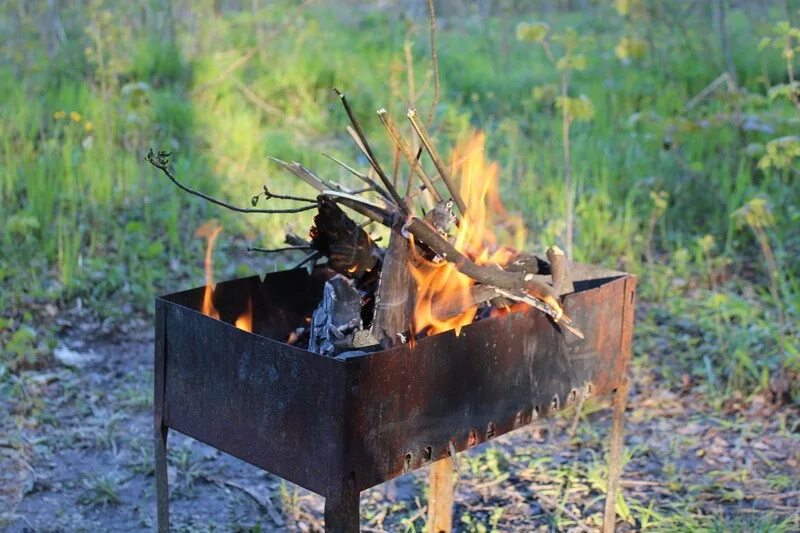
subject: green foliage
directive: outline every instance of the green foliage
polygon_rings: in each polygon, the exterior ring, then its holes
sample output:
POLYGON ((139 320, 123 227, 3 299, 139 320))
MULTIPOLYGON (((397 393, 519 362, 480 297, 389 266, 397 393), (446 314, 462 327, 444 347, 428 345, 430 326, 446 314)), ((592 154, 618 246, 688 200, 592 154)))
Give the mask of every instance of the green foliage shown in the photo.
POLYGON ((528 23, 522 22, 517 25, 516 34, 518 39, 522 41, 529 41, 538 43, 543 42, 550 32, 550 27, 546 23, 538 22, 528 23))
MULTIPOLYGON (((217 13, 207 2, 175 17, 158 1, 142 11, 132 4, 94 2, 58 11, 62 35, 45 4, 10 2, 0 7, 0 17, 8 38, 0 47, 0 272, 0 319, 5 320, 3 365, 29 355, 40 360, 53 334, 37 326, 34 340, 25 328, 45 322, 23 316, 25 308, 52 302, 66 309, 80 301, 103 317, 118 321, 149 310, 153 295, 165 287, 201 281, 201 245, 192 233, 204 219, 221 216, 226 236, 265 245, 277 244, 287 222, 303 233, 312 217, 232 217, 176 190, 142 159, 148 147, 170 151, 177 174, 190 186, 244 206, 266 182, 272 190, 303 195, 309 192, 266 160, 265 155, 300 161, 329 178, 349 184, 352 177, 319 154, 326 151, 364 170, 367 166, 344 132, 345 119, 329 90, 334 85, 347 92, 382 158, 391 154, 373 110, 386 104, 397 118, 407 108, 404 43, 410 42, 419 109, 428 109, 431 99, 426 23, 418 20, 404 26, 389 8, 347 14, 323 4, 229 5, 217 13)), ((518 23, 543 14, 519 3, 481 18, 439 12, 446 22, 437 34, 442 90, 434 128, 442 152, 470 127, 486 130, 489 156, 501 162, 501 192, 510 210, 521 212, 530 230, 528 247, 534 251, 557 242, 565 233, 562 120, 567 120, 574 194, 575 259, 639 273, 643 302, 658 302, 667 315, 661 318, 681 335, 670 373, 688 372, 725 390, 760 388, 764 371, 772 372, 798 350, 790 341, 800 302, 800 255, 797 116, 792 79, 798 44, 795 30, 768 10, 753 19, 751 11, 732 6, 728 14, 731 50, 740 84, 735 92, 721 86, 688 110, 685 105, 719 75, 719 50, 707 9, 697 9, 697 17, 681 18, 680 1, 617 0, 590 4, 582 13, 549 10, 547 21, 518 23), (763 290, 774 279, 787 317, 783 331, 772 323, 775 297, 763 290), (765 242, 773 254, 778 274, 760 260, 765 242), (697 339, 687 338, 677 317, 684 315, 697 339), (753 197, 769 206, 769 217, 758 215, 753 197), (764 235, 751 228, 757 218, 764 235)), ((642 327, 660 331, 657 319, 647 320, 642 327)), ((639 350, 638 356, 657 350, 656 342, 639 350)))

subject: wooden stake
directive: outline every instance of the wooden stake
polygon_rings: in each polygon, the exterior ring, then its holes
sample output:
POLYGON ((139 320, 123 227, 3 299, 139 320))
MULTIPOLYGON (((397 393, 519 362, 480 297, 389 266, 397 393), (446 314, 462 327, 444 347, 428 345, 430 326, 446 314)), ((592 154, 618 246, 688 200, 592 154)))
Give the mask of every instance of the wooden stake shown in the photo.
POLYGON ((627 402, 629 383, 627 375, 625 375, 615 394, 613 418, 608 461, 608 484, 604 510, 603 527, 603 533, 614 533, 616 524, 616 495, 618 490, 621 471, 621 457, 624 444, 623 439, 624 433, 624 414, 627 402))
POLYGON ((447 457, 430 465, 427 532, 432 533, 450 533, 452 529, 453 495, 454 482, 452 462, 447 457))

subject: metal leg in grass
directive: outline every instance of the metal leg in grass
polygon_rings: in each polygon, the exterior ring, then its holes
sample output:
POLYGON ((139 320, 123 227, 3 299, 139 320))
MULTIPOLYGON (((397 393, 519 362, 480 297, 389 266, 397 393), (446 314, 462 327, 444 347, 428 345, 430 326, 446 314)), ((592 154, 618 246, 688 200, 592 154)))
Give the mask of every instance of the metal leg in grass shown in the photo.
POLYGON ((608 485, 604 511, 603 528, 603 533, 614 533, 616 524, 616 496, 619 486, 619 481, 621 474, 621 465, 623 445, 624 423, 624 415, 627 402, 629 382, 626 369, 626 374, 620 385, 615 392, 613 418, 608 463, 608 485))
POLYGON ((339 492, 329 495, 325 498, 324 517, 325 533, 356 533, 360 531, 360 513, 359 492, 349 487, 344 487, 339 492))
POLYGON ((155 449, 155 474, 157 498, 157 521, 159 533, 167 533, 169 530, 169 497, 167 471, 166 448, 168 432, 168 428, 164 426, 156 427, 154 443, 155 449))
POLYGON ((159 533, 167 533, 169 529, 169 499, 166 448, 169 428, 164 424, 164 389, 166 356, 165 335, 166 322, 165 317, 165 309, 163 301, 157 299, 155 309, 155 338, 154 363, 154 437, 155 475, 157 499, 157 523, 159 533))

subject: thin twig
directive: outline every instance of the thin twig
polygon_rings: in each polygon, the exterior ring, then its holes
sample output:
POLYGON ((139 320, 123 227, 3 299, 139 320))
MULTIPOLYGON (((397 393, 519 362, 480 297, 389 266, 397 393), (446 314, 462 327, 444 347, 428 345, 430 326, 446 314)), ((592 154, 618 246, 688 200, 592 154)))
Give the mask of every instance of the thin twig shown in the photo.
POLYGON ((254 206, 258 198, 263 194, 266 200, 272 199, 272 198, 284 200, 305 202, 310 203, 317 203, 316 199, 287 195, 276 194, 271 192, 265 184, 263 187, 263 192, 258 194, 254 196, 252 201, 254 206))
POLYGON ((392 200, 388 193, 376 182, 367 175, 357 170, 333 156, 323 152, 322 154, 344 168, 349 172, 366 183, 382 196, 388 200, 392 200))
POLYGON ((371 163, 382 183, 399 208, 404 211, 408 211, 403 199, 399 194, 386 174, 381 167, 375 156, 357 119, 344 94, 340 90, 333 88, 340 99, 354 130, 358 136, 371 163))
POLYGON ((273 157, 267 158, 276 163, 318 191, 329 190, 337 190, 346 193, 350 193, 350 191, 338 184, 324 180, 296 161, 289 163, 273 157))
POLYGON ((432 142, 425 126, 421 123, 415 110, 409 109, 407 115, 418 135, 424 147, 429 154, 437 170, 441 176, 450 194, 463 216, 467 210, 466 205, 463 200, 454 181, 435 147, 432 142))
POLYGON ((413 150, 403 138, 391 116, 385 108, 376 111, 389 136, 395 146, 405 158, 411 167, 412 171, 416 173, 425 186, 431 194, 435 202, 441 202, 442 198, 438 193, 413 152, 413 150))
POLYGON ((170 154, 160 151, 156 153, 151 149, 146 157, 147 161, 160 170, 177 186, 186 192, 204 199, 207 201, 234 211, 245 213, 258 213, 275 214, 298 213, 318 208, 316 203, 297 208, 279 209, 267 209, 245 208, 233 205, 191 188, 180 182, 173 174, 168 167, 170 154))
POLYGON ((323 255, 320 251, 316 251, 306 256, 303 260, 302 260, 290 268, 292 269, 296 269, 301 267, 307 263, 315 260, 321 257, 323 255))
POLYGON ((267 249, 258 247, 252 247, 248 246, 247 251, 257 252, 264 253, 276 253, 290 251, 301 251, 313 249, 310 245, 308 246, 290 246, 271 249, 267 249))
POLYGON ((430 36, 431 54, 434 82, 434 95, 432 104, 427 121, 429 125, 432 123, 440 96, 440 84, 438 62, 438 58, 436 48, 436 20, 434 4, 433 0, 428 0, 428 7, 430 23, 430 36))

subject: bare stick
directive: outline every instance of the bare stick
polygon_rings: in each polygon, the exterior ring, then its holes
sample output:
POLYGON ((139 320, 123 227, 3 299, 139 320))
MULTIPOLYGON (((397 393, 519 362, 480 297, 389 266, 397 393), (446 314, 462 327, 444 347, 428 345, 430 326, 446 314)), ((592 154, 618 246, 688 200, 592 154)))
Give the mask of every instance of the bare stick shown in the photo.
POLYGON ((577 402, 575 408, 572 421, 567 433, 570 441, 573 440, 577 432, 581 417, 583 408, 588 395, 586 386, 583 386, 578 392, 577 402))
POLYGON ((359 138, 370 161, 385 188, 394 200, 398 207, 402 210, 407 211, 407 209, 404 201, 395 188, 390 180, 381 167, 374 154, 359 123, 348 102, 344 94, 337 89, 334 90, 341 101, 349 118, 353 128, 359 138))
POLYGON ((563 250, 555 245, 547 249, 546 253, 550 264, 554 291, 559 295, 567 294, 575 291, 571 278, 568 265, 568 261, 563 250))
POLYGON ((233 205, 191 188, 185 185, 178 180, 169 169, 169 154, 161 151, 156 153, 151 149, 146 156, 147 160, 155 167, 159 169, 178 187, 188 193, 204 199, 209 202, 237 212, 248 213, 258 213, 275 214, 298 213, 318 208, 316 203, 297 208, 279 209, 268 209, 244 208, 233 205))
POLYGON ((436 18, 434 4, 433 0, 428 0, 428 7, 430 23, 430 38, 431 54, 434 82, 434 95, 432 104, 427 121, 429 125, 432 123, 439 100, 440 96, 440 84, 438 62, 438 58, 436 50, 436 18))
POLYGON ((541 311, 554 319, 554 321, 581 339, 584 339, 584 335, 581 330, 574 326, 573 321, 559 309, 557 311, 547 304, 529 295, 524 291, 510 291, 498 288, 496 289, 499 294, 511 300, 524 303, 541 311))
POLYGON ((367 175, 353 168, 337 158, 326 153, 323 153, 324 156, 330 159, 347 170, 349 172, 366 183, 382 196, 388 200, 392 201, 392 199, 386 191, 376 182, 367 175))
POLYGON ((608 481, 603 520, 603 533, 614 533, 616 523, 616 495, 619 484, 621 472, 621 464, 623 448, 624 414, 627 401, 629 382, 626 368, 626 374, 622 376, 621 382, 615 393, 614 400, 614 409, 608 461, 608 481))
POLYGON ((305 251, 313 249, 310 245, 307 246, 290 246, 271 249, 267 249, 258 247, 247 247, 247 251, 257 252, 264 253, 276 253, 290 251, 305 251))
POLYGON ((328 196, 334 201, 351 209, 367 217, 372 220, 390 228, 394 227, 397 221, 397 214, 389 211, 362 199, 351 195, 340 194, 329 194, 334 191, 326 191, 328 196))
POLYGON ((412 149, 403 138, 390 115, 384 107, 376 111, 389 136, 395 146, 405 158, 409 164, 413 172, 415 172, 428 190, 432 196, 435 202, 441 202, 442 198, 438 193, 430 179, 425 172, 414 153, 412 149))
POLYGON ((343 192, 350 192, 344 189, 339 185, 327 182, 297 162, 288 163, 277 158, 272 157, 268 157, 268 159, 276 163, 318 191, 334 189, 338 189, 343 192))
POLYGON ((447 320, 460 315, 472 307, 500 296, 495 287, 487 285, 477 284, 470 288, 469 294, 466 298, 461 294, 454 294, 453 297, 438 298, 432 302, 431 314, 438 320, 447 320))
POLYGON ((317 200, 316 199, 301 197, 290 195, 285 195, 277 194, 272 192, 268 189, 267 185, 263 185, 263 192, 253 196, 251 202, 254 207, 257 204, 258 200, 261 195, 264 195, 266 201, 273 198, 284 200, 305 202, 310 203, 316 204, 317 200))
POLYGON ((467 208, 460 194, 454 181, 432 142, 425 127, 419 119, 415 110, 412 109, 408 111, 407 115, 412 125, 419 136, 423 146, 429 154, 437 170, 441 176, 449 192, 463 216, 466 212, 467 208))
POLYGON ((302 260, 290 268, 294 269, 299 268, 309 262, 319 258, 323 255, 320 251, 315 251, 307 256, 302 260))

